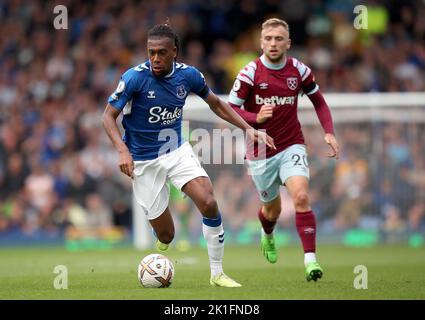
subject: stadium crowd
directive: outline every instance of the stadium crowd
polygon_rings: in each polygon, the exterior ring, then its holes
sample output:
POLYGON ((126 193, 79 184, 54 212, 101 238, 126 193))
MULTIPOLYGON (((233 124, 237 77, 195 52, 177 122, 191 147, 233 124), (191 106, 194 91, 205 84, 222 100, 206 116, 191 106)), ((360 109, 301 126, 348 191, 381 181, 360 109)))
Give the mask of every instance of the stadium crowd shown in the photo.
MULTIPOLYGON (((131 181, 118 171, 116 154, 103 131, 101 116, 108 97, 114 90, 123 71, 145 59, 146 30, 157 23, 163 23, 168 17, 181 38, 181 48, 178 59, 201 69, 215 93, 227 94, 239 69, 258 55, 259 25, 264 18, 274 15, 287 20, 290 26, 292 42, 291 53, 312 67, 322 92, 376 92, 425 91, 425 4, 421 1, 370 1, 367 5, 370 18, 368 29, 355 30, 353 7, 361 2, 328 0, 302 1, 287 0, 203 1, 158 0, 154 1, 61 1, 68 9, 68 30, 55 30, 53 26, 55 1, 25 1, 13 0, 0 2, 0 234, 19 231, 29 235, 37 232, 78 234, 77 229, 104 230, 117 226, 129 230, 131 226, 131 181)), ((306 127, 304 131, 309 148, 312 183, 311 197, 320 223, 324 230, 332 231, 365 226, 393 232, 425 231, 425 150, 423 146, 424 124, 373 123, 337 125, 336 130, 343 152, 339 162, 327 160, 318 122, 316 127, 306 127)), ((249 218, 255 219, 258 199, 250 179, 243 167, 212 167, 210 171, 218 201, 230 228, 238 231, 249 218)), ((292 223, 293 209, 284 205, 285 213, 280 223, 283 228, 292 223)))

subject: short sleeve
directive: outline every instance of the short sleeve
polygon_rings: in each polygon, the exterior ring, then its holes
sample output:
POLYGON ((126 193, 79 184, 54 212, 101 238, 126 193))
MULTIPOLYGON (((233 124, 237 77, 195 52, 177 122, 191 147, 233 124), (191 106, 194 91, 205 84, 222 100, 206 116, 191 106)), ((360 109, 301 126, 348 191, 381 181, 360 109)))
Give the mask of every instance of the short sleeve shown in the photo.
POLYGON ((305 94, 310 95, 318 91, 320 87, 316 84, 314 75, 311 69, 303 63, 292 57, 294 66, 296 67, 300 75, 302 83, 301 84, 301 88, 305 94))
POLYGON ((131 69, 122 75, 115 91, 109 96, 108 103, 117 109, 122 110, 129 100, 131 100, 136 89, 136 78, 137 74, 131 69))
POLYGON ((256 70, 256 66, 255 62, 251 62, 247 65, 240 71, 235 80, 231 91, 228 98, 228 101, 231 105, 239 107, 243 105, 245 101, 250 95, 254 85, 254 79, 256 70))
POLYGON ((208 97, 210 90, 206 82, 204 75, 198 70, 196 68, 192 67, 191 74, 191 91, 199 96, 204 99, 208 97))

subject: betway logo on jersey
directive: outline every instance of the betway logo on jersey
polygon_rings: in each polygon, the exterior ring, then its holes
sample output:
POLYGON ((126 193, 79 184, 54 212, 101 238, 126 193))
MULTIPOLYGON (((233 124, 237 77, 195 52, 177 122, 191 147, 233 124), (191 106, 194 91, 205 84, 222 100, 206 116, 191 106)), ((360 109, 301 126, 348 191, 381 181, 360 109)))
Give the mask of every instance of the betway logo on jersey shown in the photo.
POLYGON ((295 96, 279 97, 281 96, 273 96, 264 98, 258 95, 255 96, 256 102, 256 104, 261 105, 267 104, 284 105, 288 104, 289 105, 293 105, 295 102, 295 96))
POLYGON ((175 108, 174 111, 170 111, 165 107, 156 106, 149 109, 149 113, 152 115, 148 118, 149 123, 159 123, 159 122, 163 125, 169 125, 174 123, 181 118, 182 114, 182 109, 180 108, 175 108))

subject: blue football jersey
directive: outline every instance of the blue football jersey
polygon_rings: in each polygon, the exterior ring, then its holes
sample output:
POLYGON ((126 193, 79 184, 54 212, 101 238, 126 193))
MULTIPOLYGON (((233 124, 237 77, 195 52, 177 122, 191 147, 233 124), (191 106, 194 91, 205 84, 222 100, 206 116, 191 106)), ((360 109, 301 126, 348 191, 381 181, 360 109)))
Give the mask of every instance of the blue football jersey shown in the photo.
POLYGON ((183 108, 188 95, 191 91, 205 100, 210 92, 202 73, 194 67, 179 63, 174 63, 172 72, 164 77, 160 78, 154 76, 151 71, 149 61, 148 61, 126 71, 122 76, 115 91, 108 99, 108 103, 119 110, 123 110, 123 117, 122 124, 125 131, 123 139, 128 147, 135 161, 154 159, 179 147, 183 142, 181 131, 183 108))

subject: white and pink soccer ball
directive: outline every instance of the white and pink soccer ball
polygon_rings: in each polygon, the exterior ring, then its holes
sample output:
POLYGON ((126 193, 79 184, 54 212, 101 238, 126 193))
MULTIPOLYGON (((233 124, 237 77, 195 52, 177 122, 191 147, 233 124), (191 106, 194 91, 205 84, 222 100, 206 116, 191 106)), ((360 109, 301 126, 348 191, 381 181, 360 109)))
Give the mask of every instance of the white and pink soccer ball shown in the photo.
POLYGON ((138 277, 139 281, 143 287, 148 288, 160 288, 169 287, 172 283, 175 273, 174 265, 169 258, 163 255, 159 254, 150 254, 142 259, 138 267, 138 277))

